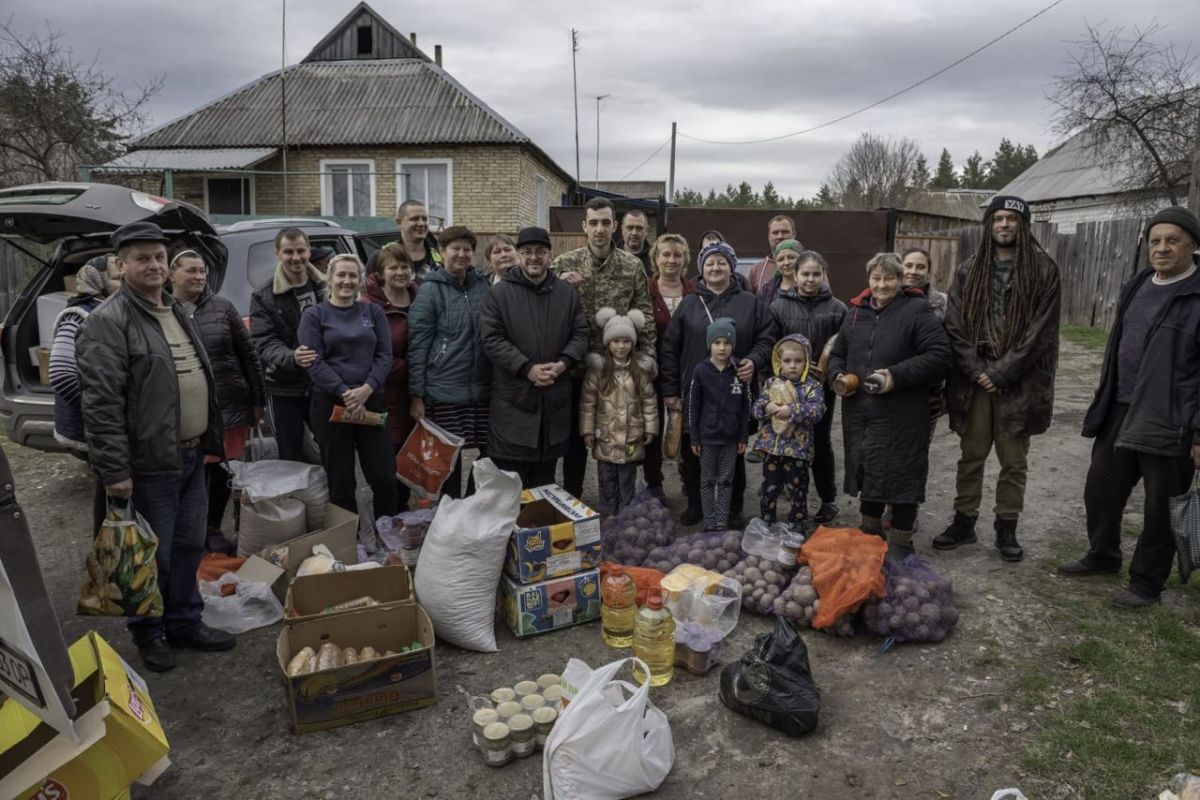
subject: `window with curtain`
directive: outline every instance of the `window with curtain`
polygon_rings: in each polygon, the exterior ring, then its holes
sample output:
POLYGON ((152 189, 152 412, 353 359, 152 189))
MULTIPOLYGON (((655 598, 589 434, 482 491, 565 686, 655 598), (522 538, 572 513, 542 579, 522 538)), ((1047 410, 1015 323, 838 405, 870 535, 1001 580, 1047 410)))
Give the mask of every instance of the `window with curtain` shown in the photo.
POLYGON ((345 162, 323 161, 321 167, 323 173, 322 206, 322 214, 340 216, 374 216, 373 202, 374 188, 373 162, 345 162))
POLYGON ((439 227, 453 224, 452 179, 452 164, 451 160, 433 159, 397 160, 397 192, 400 203, 409 200, 417 200, 425 204, 429 212, 431 226, 439 227))

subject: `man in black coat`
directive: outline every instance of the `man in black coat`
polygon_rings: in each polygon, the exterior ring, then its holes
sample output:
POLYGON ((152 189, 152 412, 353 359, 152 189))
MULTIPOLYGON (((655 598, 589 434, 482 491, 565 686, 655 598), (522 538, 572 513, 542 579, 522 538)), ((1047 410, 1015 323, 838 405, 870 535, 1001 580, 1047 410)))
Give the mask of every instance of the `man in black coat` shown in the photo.
POLYGON ((309 380, 306 369, 316 360, 316 352, 299 344, 297 332, 303 311, 322 302, 326 294, 325 279, 309 262, 310 250, 307 235, 299 228, 283 228, 275 236, 275 246, 278 263, 271 282, 252 293, 250 310, 251 337, 264 370, 267 391, 280 459, 292 461, 305 461, 304 449, 305 427, 309 427, 309 380))
POLYGON ((526 489, 554 483, 558 459, 566 453, 571 431, 571 387, 567 372, 587 355, 589 329, 577 290, 550 271, 551 237, 543 228, 531 227, 519 231, 517 245, 521 260, 520 268, 510 269, 482 302, 479 313, 482 344, 493 368, 488 454, 500 468, 519 474, 526 489))
POLYGON ((1113 597, 1114 607, 1135 608, 1159 603, 1175 552, 1170 517, 1169 498, 1187 493, 1195 469, 1200 469, 1200 270, 1200 259, 1194 253, 1200 245, 1200 219, 1183 207, 1172 207, 1159 212, 1147 223, 1146 238, 1151 270, 1140 271, 1121 290, 1116 321, 1109 337, 1099 386, 1084 421, 1083 435, 1095 438, 1084 494, 1089 550, 1082 558, 1059 566, 1059 573, 1075 577, 1118 572, 1122 564, 1121 535, 1123 512, 1132 490, 1141 480, 1145 493, 1143 525, 1131 562, 1129 586, 1113 597))

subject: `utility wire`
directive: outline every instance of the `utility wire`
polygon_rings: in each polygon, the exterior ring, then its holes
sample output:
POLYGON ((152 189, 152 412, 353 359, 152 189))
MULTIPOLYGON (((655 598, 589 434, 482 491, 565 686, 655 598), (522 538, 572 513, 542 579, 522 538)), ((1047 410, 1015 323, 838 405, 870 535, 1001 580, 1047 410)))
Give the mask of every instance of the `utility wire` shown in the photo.
POLYGON ((709 144, 734 145, 747 145, 774 142, 813 132, 836 124, 875 108, 917 88, 949 71, 1002 40, 1062 3, 1065 0, 1056 0, 1037 12, 988 42, 943 68, 920 80, 873 103, 833 119, 808 128, 778 136, 749 140, 714 140, 696 137, 678 130, 678 135, 693 141, 709 144))
POLYGON ((667 145, 672 137, 668 136, 650 155, 619 180, 623 181, 627 179, 643 167, 667 145))

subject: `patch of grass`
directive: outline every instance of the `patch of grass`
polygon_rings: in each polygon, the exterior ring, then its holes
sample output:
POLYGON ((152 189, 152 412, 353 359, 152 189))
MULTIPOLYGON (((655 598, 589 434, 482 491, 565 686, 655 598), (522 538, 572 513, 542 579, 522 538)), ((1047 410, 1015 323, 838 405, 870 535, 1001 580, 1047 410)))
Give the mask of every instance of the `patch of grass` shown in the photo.
POLYGON ((1103 328, 1095 328, 1083 326, 1068 325, 1060 327, 1060 335, 1069 341, 1095 351, 1102 353, 1106 344, 1109 331, 1103 328))
POLYGON ((1124 800, 1157 795, 1175 772, 1200 770, 1200 637, 1200 617, 1192 600, 1196 595, 1188 590, 1182 607, 1149 609, 1138 613, 1120 612, 1103 605, 1107 598, 1081 586, 1079 592, 1060 585, 1038 589, 1051 618, 1069 637, 1048 655, 1024 663, 1013 685, 1021 707, 1041 706, 1038 718, 1040 730, 1022 755, 1023 768, 1049 785, 1068 785, 1082 790, 1077 796, 1095 800, 1124 800))

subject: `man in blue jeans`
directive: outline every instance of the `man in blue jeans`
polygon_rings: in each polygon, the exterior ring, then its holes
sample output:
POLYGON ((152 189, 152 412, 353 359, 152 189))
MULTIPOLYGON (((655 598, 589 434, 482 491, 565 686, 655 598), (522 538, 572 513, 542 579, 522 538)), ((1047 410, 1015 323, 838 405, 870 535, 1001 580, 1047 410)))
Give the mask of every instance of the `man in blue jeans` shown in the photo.
POLYGON ((144 665, 154 672, 174 668, 173 647, 212 651, 233 649, 236 640, 229 634, 204 626, 196 573, 204 552, 207 501, 204 473, 205 455, 222 453, 221 414, 215 403, 211 368, 200 339, 182 306, 163 290, 167 275, 167 238, 155 223, 139 222, 124 226, 113 233, 112 244, 125 273, 122 287, 90 315, 77 340, 77 352, 82 392, 82 407, 91 465, 105 486, 111 502, 130 502, 159 538, 157 563, 164 606, 163 617, 133 617, 128 625, 144 665))

